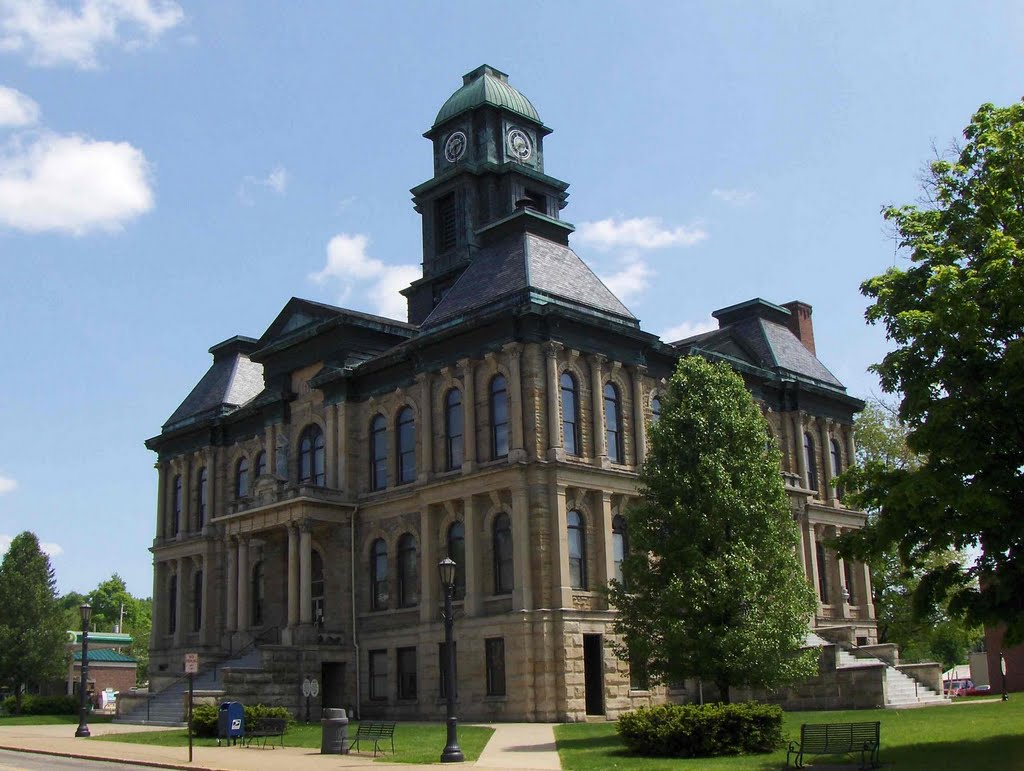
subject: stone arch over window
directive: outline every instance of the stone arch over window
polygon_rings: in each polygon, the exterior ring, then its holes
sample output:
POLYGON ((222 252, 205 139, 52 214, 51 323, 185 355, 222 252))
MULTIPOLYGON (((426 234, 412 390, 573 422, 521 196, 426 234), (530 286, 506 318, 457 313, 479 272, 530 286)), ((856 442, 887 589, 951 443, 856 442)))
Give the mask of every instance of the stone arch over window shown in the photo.
POLYGON ((313 548, 311 552, 311 613, 314 624, 323 627, 325 616, 325 601, 326 587, 324 563, 320 550, 313 548))
POLYGON ((249 494, 249 465, 247 457, 243 456, 237 460, 235 467, 235 473, 234 477, 236 498, 246 498, 249 494))
POLYGON ((298 457, 298 481, 316 486, 324 486, 326 482, 325 469, 325 450, 324 435, 320 426, 314 423, 305 427, 300 435, 298 457))
POLYGON ((465 548, 465 527, 463 521, 457 520, 448 525, 446 536, 446 555, 456 563, 455 580, 455 599, 463 599, 466 593, 465 548))
POLYGON ((398 539, 397 555, 398 601, 400 607, 413 607, 419 603, 419 573, 417 547, 416 539, 412 534, 407 532, 398 539))
POLYGON ((415 414, 411 406, 405 405, 398 411, 396 421, 396 475, 398 484, 407 484, 416 480, 416 429, 415 414))
POLYGON ((603 390, 604 414, 606 449, 609 459, 612 463, 621 464, 625 462, 624 432, 621 393, 619 387, 614 383, 610 381, 605 383, 603 390))
POLYGON ((586 526, 583 516, 580 511, 573 509, 567 513, 567 545, 569 560, 569 570, 570 584, 573 589, 585 590, 587 586, 586 526))
POLYGON ((453 387, 448 390, 445 396, 445 407, 444 414, 445 436, 446 469, 451 470, 461 468, 464 458, 464 414, 461 390, 453 387))
POLYGON ((514 586, 513 537, 510 517, 507 512, 501 511, 494 517, 491 530, 492 538, 493 574, 494 594, 507 594, 512 592, 514 586))
POLYGON ((507 377, 500 372, 491 378, 489 386, 489 412, 491 455, 492 459, 507 457, 509 452, 510 440, 510 409, 507 377))
POLYGON ((579 381, 573 373, 566 369, 561 374, 559 380, 563 447, 566 454, 578 456, 582 454, 581 418, 579 381))
POLYGON ((616 514, 612 520, 612 545, 614 568, 614 577, 620 584, 624 582, 623 571, 623 563, 629 552, 629 545, 626 519, 620 514, 616 514))
POLYGON ((197 476, 197 488, 196 495, 197 499, 196 518, 196 529, 201 531, 206 522, 208 510, 208 471, 205 465, 199 469, 197 476))
POLYGON ((258 560, 253 566, 251 570, 251 622, 253 626, 261 626, 265 621, 264 613, 265 609, 265 572, 263 560, 258 560))
POLYGON ((193 574, 192 597, 193 622, 192 631, 197 632, 201 630, 203 621, 203 593, 204 571, 198 568, 193 574))
POLYGON ((377 538, 372 543, 370 553, 370 565, 371 589, 370 604, 372 610, 387 610, 389 601, 388 554, 387 544, 383 538, 377 538))
POLYGON ((816 491, 818 490, 818 482, 815 445, 814 440, 809 432, 804 432, 804 446, 805 460, 807 472, 807 482, 810 489, 816 491))
POLYGON ((383 414, 379 413, 372 418, 370 425, 369 439, 370 461, 370 490, 381 490, 387 488, 387 458, 388 454, 387 441, 387 421, 383 414))

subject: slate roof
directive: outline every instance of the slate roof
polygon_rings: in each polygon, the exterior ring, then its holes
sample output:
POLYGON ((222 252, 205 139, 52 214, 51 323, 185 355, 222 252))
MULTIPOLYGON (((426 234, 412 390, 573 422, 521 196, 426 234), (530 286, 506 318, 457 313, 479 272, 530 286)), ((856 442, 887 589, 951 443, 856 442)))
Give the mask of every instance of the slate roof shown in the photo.
POLYGON ((250 401, 262 391, 264 386, 262 365, 251 361, 246 354, 240 352, 215 359, 212 366, 163 426, 165 431, 179 427, 202 417, 230 408, 236 408, 250 401))
POLYGON ((585 312, 612 317, 621 322, 638 326, 636 318, 579 257, 569 247, 528 232, 519 232, 479 251, 461 276, 421 325, 425 331, 507 302, 514 303, 531 301, 543 303, 551 302, 569 305, 585 312))

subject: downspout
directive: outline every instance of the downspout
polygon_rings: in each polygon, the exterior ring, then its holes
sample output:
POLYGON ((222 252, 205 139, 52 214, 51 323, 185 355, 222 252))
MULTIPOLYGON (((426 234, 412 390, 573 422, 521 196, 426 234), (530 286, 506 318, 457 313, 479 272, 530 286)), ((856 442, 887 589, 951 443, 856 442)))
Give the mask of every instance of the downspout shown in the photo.
POLYGON ((351 580, 350 589, 351 593, 352 641, 354 652, 354 663, 356 698, 355 708, 357 720, 361 713, 361 684, 360 661, 360 650, 358 642, 356 600, 356 593, 355 524, 360 504, 356 503, 350 521, 350 560, 351 580))

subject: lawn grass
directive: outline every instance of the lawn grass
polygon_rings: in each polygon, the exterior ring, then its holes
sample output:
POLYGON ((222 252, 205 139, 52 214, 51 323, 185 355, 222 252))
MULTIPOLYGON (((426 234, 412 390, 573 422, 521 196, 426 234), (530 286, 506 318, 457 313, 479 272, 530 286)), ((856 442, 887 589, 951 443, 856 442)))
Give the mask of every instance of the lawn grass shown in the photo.
MULTIPOLYGON (((437 763, 446 742, 446 725, 442 723, 426 723, 402 722, 397 725, 395 733, 395 755, 390 755, 390 743, 385 745, 388 752, 387 759, 392 762, 413 763, 437 763)), ((181 747, 188 745, 187 731, 182 729, 116 734, 109 734, 95 739, 105 741, 181 747)), ((459 743, 467 761, 476 761, 493 732, 492 728, 473 726, 460 726, 458 730, 459 743)), ((321 748, 321 727, 319 723, 310 724, 296 723, 289 727, 284 737, 284 746, 312 748, 321 748)), ((193 738, 194 746, 216 746, 216 739, 193 738)), ((349 726, 349 736, 354 737, 358 722, 352 722, 349 726)))
MULTIPOLYGON (((933 771, 937 769, 997 769, 1011 771, 1024 771, 1024 697, 1018 695, 1007 702, 972 703, 905 710, 872 710, 784 713, 783 732, 786 741, 799 739, 800 724, 808 723, 881 721, 881 759, 883 766, 897 768, 901 771, 933 771)), ((565 771, 617 769, 641 769, 645 771, 708 769, 712 771, 776 771, 785 766, 786 750, 762 755, 691 759, 646 758, 631 756, 618 738, 615 723, 575 723, 555 726, 555 733, 562 767, 565 771)), ((859 763, 859 757, 811 758, 816 765, 859 763)))
MULTIPOLYGON (((78 725, 80 716, 76 715, 40 715, 0 716, 0 728, 11 726, 40 725, 78 725)), ((109 715, 89 715, 88 724, 99 723, 110 723, 114 719, 109 715)))

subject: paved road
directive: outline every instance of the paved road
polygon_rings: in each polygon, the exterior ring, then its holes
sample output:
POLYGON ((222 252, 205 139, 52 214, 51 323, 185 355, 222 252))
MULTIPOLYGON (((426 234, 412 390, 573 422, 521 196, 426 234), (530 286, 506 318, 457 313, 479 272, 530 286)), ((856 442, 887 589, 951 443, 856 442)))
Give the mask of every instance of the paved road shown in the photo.
POLYGON ((0 771, 139 771, 139 766, 101 761, 57 757, 32 753, 25 753, 0 750, 0 771))

